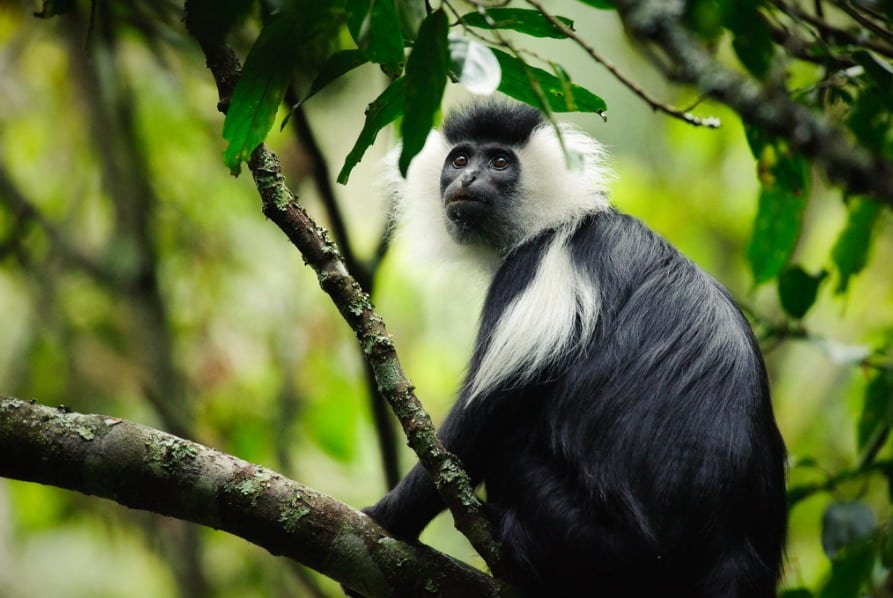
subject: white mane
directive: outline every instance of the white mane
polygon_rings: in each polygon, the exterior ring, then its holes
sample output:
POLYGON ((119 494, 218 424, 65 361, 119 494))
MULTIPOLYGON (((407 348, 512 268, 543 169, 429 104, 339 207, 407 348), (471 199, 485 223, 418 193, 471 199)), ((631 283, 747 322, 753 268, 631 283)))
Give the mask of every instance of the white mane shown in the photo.
MULTIPOLYGON (((567 224, 573 225, 587 214, 609 208, 607 186, 614 174, 606 164, 606 152, 603 146, 582 131, 568 124, 560 123, 561 143, 553 126, 549 123, 535 129, 526 145, 516 150, 521 162, 521 197, 525 200, 517 206, 517 223, 520 228, 518 245, 544 230, 567 224)), ((474 266, 491 275, 502 260, 495 250, 477 245, 464 245, 456 243, 447 230, 440 192, 440 178, 442 167, 451 147, 439 131, 431 130, 422 151, 413 159, 404 181, 396 166, 401 147, 397 147, 388 154, 385 180, 386 190, 395 200, 394 204, 397 238, 407 239, 407 244, 418 257, 437 264, 458 261, 464 266, 474 266)))
MULTIPOLYGON (((609 208, 607 185, 614 177, 606 162, 606 152, 598 142, 570 125, 559 125, 560 137, 551 123, 535 129, 527 143, 515 149, 521 164, 520 201, 516 207, 515 223, 519 228, 516 246, 546 230, 556 231, 540 262, 533 280, 506 308, 488 340, 487 350, 473 379, 469 381, 469 401, 513 376, 521 384, 567 353, 582 348, 576 339, 587 339, 595 329, 601 298, 594 282, 574 264, 568 245, 579 221, 586 215, 609 208)), ((414 158, 404 181, 396 168, 399 146, 389 154, 390 174, 386 182, 394 198, 398 237, 407 240, 407 245, 415 255, 438 264, 457 261, 492 276, 503 258, 495 249, 456 243, 447 230, 440 189, 441 170, 451 147, 440 132, 432 130, 422 151, 414 158)))

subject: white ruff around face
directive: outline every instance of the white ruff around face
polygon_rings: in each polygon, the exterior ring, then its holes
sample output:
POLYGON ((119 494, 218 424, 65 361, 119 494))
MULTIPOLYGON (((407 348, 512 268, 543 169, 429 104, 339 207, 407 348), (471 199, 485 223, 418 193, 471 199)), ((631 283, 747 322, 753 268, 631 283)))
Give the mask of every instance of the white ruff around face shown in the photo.
MULTIPOLYGON (((603 146, 580 130, 565 124, 560 124, 561 142, 552 124, 547 124, 535 130, 526 145, 515 149, 521 164, 521 184, 516 209, 516 246, 545 230, 577 222, 587 214, 609 208, 607 185, 614 175, 606 165, 606 153, 603 146)), ((441 170, 451 147, 439 130, 430 133, 422 150, 412 161, 404 181, 396 167, 400 146, 391 151, 386 158, 384 182, 388 193, 394 198, 395 221, 399 224, 396 233, 422 259, 439 263, 459 261, 463 266, 474 266, 492 275, 502 258, 494 248, 456 243, 447 230, 440 189, 441 170)))
POLYGON ((545 230, 577 222, 586 215, 609 208, 607 185, 613 178, 613 174, 606 164, 606 153, 602 145, 581 131, 569 125, 561 124, 559 128, 561 135, 560 139, 554 127, 547 125, 536 129, 525 146, 516 150, 521 164, 521 200, 517 206, 518 222, 523 233, 522 242, 545 230))
POLYGON ((411 248, 415 258, 423 262, 441 265, 450 264, 459 266, 463 269, 473 268, 491 277, 501 261, 495 250, 479 245, 465 245, 457 243, 449 233, 440 190, 441 171, 451 147, 439 131, 432 129, 422 150, 413 160, 408 170, 406 179, 402 178, 396 166, 401 148, 397 147, 387 155, 385 182, 390 195, 394 198, 394 219, 397 223, 396 236, 405 246, 411 248))
POLYGON ((560 137, 552 125, 547 124, 536 129, 524 146, 514 148, 521 165, 520 191, 514 202, 514 243, 508 252, 480 245, 457 244, 448 232, 440 190, 441 171, 451 147, 440 132, 432 131, 419 155, 414 158, 404 181, 395 168, 400 147, 389 153, 386 183, 395 201, 397 236, 406 241, 415 254, 439 264, 457 260, 492 275, 512 249, 544 231, 554 229, 555 233, 530 284, 508 306, 490 338, 480 366, 470 384, 469 401, 511 378, 522 384, 570 351, 580 350, 581 343, 591 336, 598 318, 599 296, 595 281, 578 270, 571 259, 568 242, 583 217, 608 208, 607 184, 614 177, 606 165, 604 148, 591 137, 569 125, 559 125, 560 137))

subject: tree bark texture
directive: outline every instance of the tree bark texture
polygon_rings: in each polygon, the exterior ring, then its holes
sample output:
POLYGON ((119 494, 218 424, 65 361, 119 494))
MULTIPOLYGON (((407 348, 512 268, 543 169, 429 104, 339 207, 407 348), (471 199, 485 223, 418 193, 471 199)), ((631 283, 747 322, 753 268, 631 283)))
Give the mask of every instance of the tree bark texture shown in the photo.
POLYGON ((0 396, 0 476, 60 487, 113 500, 123 505, 197 523, 234 534, 272 552, 300 562, 368 596, 498 596, 497 582, 483 573, 421 544, 408 544, 389 537, 371 519, 335 499, 286 478, 273 471, 176 436, 113 417, 73 413, 64 408, 53 408, 0 396))

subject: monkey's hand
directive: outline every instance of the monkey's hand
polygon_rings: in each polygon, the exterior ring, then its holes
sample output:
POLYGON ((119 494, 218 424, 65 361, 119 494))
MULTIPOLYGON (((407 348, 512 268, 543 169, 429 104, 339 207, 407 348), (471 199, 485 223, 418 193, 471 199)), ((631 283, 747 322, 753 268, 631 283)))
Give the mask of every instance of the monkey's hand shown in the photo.
POLYGON ((390 500, 390 493, 375 505, 361 509, 362 512, 374 520, 392 536, 401 540, 409 542, 416 542, 427 521, 420 524, 414 520, 411 514, 401 509, 399 505, 390 500))

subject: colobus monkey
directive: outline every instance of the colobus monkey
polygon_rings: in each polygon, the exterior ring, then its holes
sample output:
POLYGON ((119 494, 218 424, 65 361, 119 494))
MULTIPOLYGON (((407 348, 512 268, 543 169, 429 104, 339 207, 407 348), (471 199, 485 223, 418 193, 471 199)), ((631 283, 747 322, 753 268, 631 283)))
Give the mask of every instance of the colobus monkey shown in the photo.
MULTIPOLYGON (((560 138, 540 111, 521 104, 478 103, 450 115, 413 162, 398 192, 401 211, 427 242, 441 240, 495 268, 483 309, 476 344, 459 398, 440 429, 441 441, 464 463, 474 483, 486 485, 486 505, 507 555, 520 573, 522 590, 533 596, 678 597, 774 597, 786 534, 785 449, 773 417, 764 365, 749 325, 723 287, 639 221, 609 207, 602 147, 580 131, 562 127, 560 138)), ((427 473, 417 465, 397 487, 366 512, 397 537, 414 539, 444 506, 427 473)))

